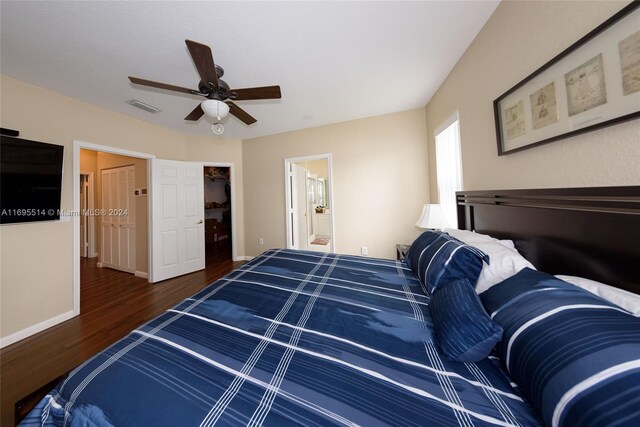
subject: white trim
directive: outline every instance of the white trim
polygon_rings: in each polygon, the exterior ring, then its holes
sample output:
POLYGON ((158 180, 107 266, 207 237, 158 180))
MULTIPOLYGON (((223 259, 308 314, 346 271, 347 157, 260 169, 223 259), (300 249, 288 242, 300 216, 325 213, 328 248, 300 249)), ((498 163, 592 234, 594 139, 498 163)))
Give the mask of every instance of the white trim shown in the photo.
POLYGON ((331 235, 330 240, 330 252, 335 252, 335 205, 333 195, 333 187, 334 183, 332 169, 332 153, 326 153, 324 154, 312 155, 308 156, 288 158, 284 158, 285 186, 285 202, 286 236, 286 249, 292 249, 291 243, 292 235, 289 202, 291 198, 291 188, 289 176, 290 164, 300 162, 327 159, 328 163, 328 173, 329 185, 328 190, 329 194, 327 196, 330 202, 329 206, 330 226, 331 235))
POLYGON ((231 162, 201 162, 204 167, 226 167, 230 168, 230 175, 231 197, 231 214, 232 254, 232 259, 235 260, 238 258, 237 253, 237 243, 236 208, 236 194, 235 190, 236 186, 235 163, 231 162))
POLYGON ((255 258, 256 257, 250 256, 238 256, 234 258, 234 261, 249 261, 255 258))
POLYGON ((75 316, 74 311, 66 312, 21 330, 0 339, 0 348, 7 346, 47 329, 72 318, 75 316))
MULTIPOLYGON (((84 149, 144 159, 146 160, 155 159, 155 155, 128 150, 114 147, 95 144, 74 139, 72 153, 72 181, 73 211, 76 212, 80 209, 80 175, 81 171, 80 164, 80 150, 84 149)), ((73 286, 73 316, 79 316, 80 310, 80 224, 78 215, 74 215, 72 219, 73 224, 72 243, 72 262, 73 274, 72 278, 73 286)), ((152 256, 151 252, 152 248, 151 210, 149 207, 148 212, 148 233, 149 237, 148 248, 149 261, 148 268, 150 272, 152 271, 151 264, 152 256)), ((151 167, 147 163, 148 195, 148 205, 152 207, 151 174, 151 167)), ((101 262, 97 265, 101 268, 101 262)), ((55 323, 47 327, 52 327, 55 323)), ((151 276, 148 281, 151 282, 151 276)))
MULTIPOLYGON (((88 220, 88 236, 89 246, 87 250, 87 258, 94 258, 98 256, 96 249, 95 217, 94 215, 89 215, 88 220)), ((80 170, 80 174, 88 176, 87 180, 88 192, 88 203, 87 208, 89 211, 93 211, 95 207, 95 179, 94 172, 80 170)))
POLYGON ((148 278, 148 274, 147 272, 135 271, 134 274, 137 277, 143 278, 147 279, 148 278))
MULTIPOLYGON (((78 140, 73 140, 74 148, 74 153, 77 146, 78 150, 78 154, 80 148, 88 150, 113 154, 137 158, 148 159, 155 159, 156 155, 124 149, 115 147, 96 144, 82 141, 78 140)), ((78 161, 79 164, 79 158, 78 161)))
POLYGON ((459 120, 459 112, 456 110, 453 114, 437 127, 434 131, 434 136, 439 134, 450 126, 450 125, 459 120))
POLYGON ((456 111, 451 116, 434 131, 436 166, 436 180, 438 192, 438 201, 442 206, 447 219, 452 225, 454 229, 457 225, 457 219, 455 209, 455 191, 459 191, 464 189, 463 179, 461 142, 460 123, 458 111, 456 111))
POLYGON ((153 276, 153 221, 152 208, 153 204, 152 169, 152 162, 151 160, 156 158, 155 155, 150 155, 153 156, 147 159, 147 206, 148 210, 147 223, 147 232, 148 238, 147 243, 148 251, 147 255, 148 259, 147 269, 148 275, 148 283, 154 283, 153 276))

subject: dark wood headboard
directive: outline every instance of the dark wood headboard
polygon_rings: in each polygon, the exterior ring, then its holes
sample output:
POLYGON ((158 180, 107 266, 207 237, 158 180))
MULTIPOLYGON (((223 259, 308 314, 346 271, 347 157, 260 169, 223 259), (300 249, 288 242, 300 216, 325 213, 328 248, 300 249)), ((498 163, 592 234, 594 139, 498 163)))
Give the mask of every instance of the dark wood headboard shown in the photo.
POLYGON ((567 188, 551 189, 474 191, 457 192, 458 227, 491 235, 498 238, 513 240, 519 252, 540 270, 553 274, 563 274, 585 277, 640 294, 640 186, 620 187, 567 188))

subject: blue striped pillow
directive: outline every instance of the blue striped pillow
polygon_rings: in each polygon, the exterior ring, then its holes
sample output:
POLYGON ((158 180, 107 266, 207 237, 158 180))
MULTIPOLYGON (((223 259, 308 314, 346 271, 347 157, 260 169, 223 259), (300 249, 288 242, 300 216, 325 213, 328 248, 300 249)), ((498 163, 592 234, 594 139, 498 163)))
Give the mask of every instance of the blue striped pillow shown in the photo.
POLYGON ((489 264, 489 257, 477 248, 467 245, 443 232, 437 231, 426 231, 415 240, 409 249, 405 260, 429 293, 434 294, 440 287, 449 282, 462 279, 466 279, 475 286, 483 266, 483 261, 489 264))
POLYGON ((640 426, 640 320, 619 307, 599 297, 545 273, 526 268, 481 294, 481 299, 491 317, 504 328, 503 339, 497 349, 511 376, 548 426, 640 426))
POLYGON ((484 309, 474 288, 467 279, 462 279, 445 286, 432 296, 428 306, 433 321, 435 333, 441 352, 452 360, 464 362, 476 362, 486 358, 502 336, 502 328, 491 320, 484 309))

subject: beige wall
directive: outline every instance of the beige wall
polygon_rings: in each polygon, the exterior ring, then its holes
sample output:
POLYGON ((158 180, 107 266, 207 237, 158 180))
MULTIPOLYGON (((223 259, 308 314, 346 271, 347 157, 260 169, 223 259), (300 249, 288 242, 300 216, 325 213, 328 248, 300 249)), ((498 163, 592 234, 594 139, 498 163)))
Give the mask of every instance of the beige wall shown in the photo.
POLYGON ((97 151, 81 149, 80 152, 80 168, 82 172, 93 173, 97 177, 98 172, 98 168, 97 151))
POLYGON ((240 257, 244 256, 245 252, 244 215, 244 195, 242 145, 242 140, 236 139, 225 139, 211 135, 211 137, 186 136, 186 151, 185 160, 196 161, 207 163, 233 163, 235 171, 232 178, 235 182, 235 195, 231 195, 235 198, 235 222, 234 226, 236 235, 236 255, 240 257))
POLYGON ((321 159, 317 160, 305 161, 295 163, 307 169, 309 173, 317 175, 317 178, 328 178, 328 161, 325 159, 321 159))
POLYGON ((327 153, 332 153, 334 202, 336 252, 359 255, 361 246, 367 246, 371 257, 395 258, 395 244, 411 242, 419 232, 413 225, 419 214, 422 204, 428 199, 428 172, 425 166, 427 156, 424 109, 418 109, 382 116, 247 140, 243 144, 245 226, 246 254, 254 256, 270 248, 286 246, 284 159, 327 153), (258 245, 258 238, 264 238, 264 245, 258 245))
MULTIPOLYGON (((63 186, 61 208, 72 210, 72 142, 77 140, 154 154, 161 158, 184 160, 186 153, 186 144, 184 136, 126 116, 5 76, 0 76, 0 95, 1 126, 19 130, 21 137, 65 146, 63 186)), ((6 336, 72 310, 72 222, 44 222, 28 224, 4 225, 0 228, 1 267, 0 272, 0 313, 1 337, 6 336)))
POLYGON ((599 2, 581 1, 555 2, 543 1, 517 2, 503 1, 426 107, 429 146, 432 202, 437 199, 434 141, 433 130, 459 109, 462 149, 464 190, 487 189, 634 185, 640 185, 640 120, 629 122, 498 158, 492 105, 492 101, 629 3, 610 1, 599 2))

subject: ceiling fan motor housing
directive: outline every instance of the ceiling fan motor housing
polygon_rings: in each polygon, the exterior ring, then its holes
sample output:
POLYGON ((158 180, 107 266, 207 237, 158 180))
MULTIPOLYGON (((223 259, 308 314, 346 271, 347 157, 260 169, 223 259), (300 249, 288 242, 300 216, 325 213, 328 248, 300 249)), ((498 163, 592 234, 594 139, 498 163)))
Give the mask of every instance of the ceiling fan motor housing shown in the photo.
MULTIPOLYGON (((198 87, 201 93, 206 94, 207 98, 212 99, 224 100, 229 98, 233 98, 233 92, 229 92, 230 87, 225 81, 218 79, 218 88, 214 87, 208 83, 201 80, 198 87)), ((216 68, 220 68, 217 65, 216 68)))

